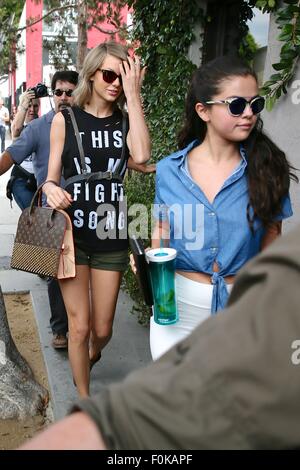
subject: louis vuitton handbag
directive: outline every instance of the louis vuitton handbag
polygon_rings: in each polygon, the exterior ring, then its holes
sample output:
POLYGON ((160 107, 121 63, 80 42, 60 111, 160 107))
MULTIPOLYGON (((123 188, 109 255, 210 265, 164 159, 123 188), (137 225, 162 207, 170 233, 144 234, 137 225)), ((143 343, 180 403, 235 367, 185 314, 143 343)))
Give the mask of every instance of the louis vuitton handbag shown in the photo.
POLYGON ((57 210, 47 207, 41 207, 41 195, 43 183, 37 190, 31 202, 31 205, 23 211, 19 219, 13 249, 11 261, 11 268, 45 276, 53 277, 59 279, 75 277, 75 263, 74 248, 72 232, 72 224, 68 214, 61 210, 57 210), (38 205, 34 206, 37 199, 38 205))

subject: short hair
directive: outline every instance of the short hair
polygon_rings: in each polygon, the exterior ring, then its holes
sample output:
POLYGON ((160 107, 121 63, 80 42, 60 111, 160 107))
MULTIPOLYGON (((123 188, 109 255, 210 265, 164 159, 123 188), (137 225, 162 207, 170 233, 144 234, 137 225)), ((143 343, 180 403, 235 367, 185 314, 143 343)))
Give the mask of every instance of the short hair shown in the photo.
POLYGON ((69 70, 64 70, 66 71, 57 71, 53 76, 51 83, 51 87, 52 91, 54 91, 56 87, 56 83, 58 80, 63 81, 67 81, 75 85, 76 86, 78 82, 78 72, 69 70))

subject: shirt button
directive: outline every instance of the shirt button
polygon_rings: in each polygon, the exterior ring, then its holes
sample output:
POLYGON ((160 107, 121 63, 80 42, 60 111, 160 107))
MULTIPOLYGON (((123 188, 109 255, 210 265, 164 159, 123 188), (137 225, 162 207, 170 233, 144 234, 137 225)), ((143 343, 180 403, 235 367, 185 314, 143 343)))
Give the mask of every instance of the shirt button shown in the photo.
POLYGON ((215 252, 219 249, 216 247, 211 247, 211 251, 214 252, 215 252))

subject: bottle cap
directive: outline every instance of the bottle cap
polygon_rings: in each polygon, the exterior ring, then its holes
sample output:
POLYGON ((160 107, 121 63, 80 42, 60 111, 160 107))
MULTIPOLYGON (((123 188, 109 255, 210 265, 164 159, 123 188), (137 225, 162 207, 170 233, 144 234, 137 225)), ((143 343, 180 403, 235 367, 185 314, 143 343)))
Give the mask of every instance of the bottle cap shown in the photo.
POLYGON ((175 249, 171 248, 162 247, 162 248, 151 249, 151 250, 146 251, 146 255, 148 263, 149 262, 156 262, 160 263, 172 260, 176 258, 177 252, 175 249))

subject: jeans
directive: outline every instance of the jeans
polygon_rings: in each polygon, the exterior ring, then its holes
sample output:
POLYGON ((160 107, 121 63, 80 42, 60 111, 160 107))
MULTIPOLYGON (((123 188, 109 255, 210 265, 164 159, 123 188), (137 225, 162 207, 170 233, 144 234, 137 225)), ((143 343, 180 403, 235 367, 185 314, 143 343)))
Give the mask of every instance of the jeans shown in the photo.
POLYGON ((14 180, 12 187, 12 193, 15 200, 20 209, 23 210, 27 207, 29 207, 35 192, 27 188, 27 180, 22 178, 18 178, 14 180))
POLYGON ((66 335, 68 328, 68 320, 66 311, 58 281, 52 278, 48 278, 47 280, 48 294, 50 306, 51 313, 50 324, 53 334, 61 334, 66 335))
POLYGON ((1 147, 1 152, 4 152, 5 148, 5 141, 6 131, 6 127, 1 125, 0 126, 0 131, 1 147))

